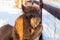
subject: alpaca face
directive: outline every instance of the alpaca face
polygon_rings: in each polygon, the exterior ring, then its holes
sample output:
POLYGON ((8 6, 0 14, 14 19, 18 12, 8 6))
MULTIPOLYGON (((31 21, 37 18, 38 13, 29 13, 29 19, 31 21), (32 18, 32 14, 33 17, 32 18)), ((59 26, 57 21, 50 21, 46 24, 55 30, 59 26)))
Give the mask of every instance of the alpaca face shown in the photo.
POLYGON ((40 9, 37 7, 30 6, 24 7, 26 6, 22 5, 22 9, 25 14, 27 17, 28 18, 30 18, 30 23, 33 28, 35 28, 41 21, 40 17, 41 13, 40 15, 40 9))

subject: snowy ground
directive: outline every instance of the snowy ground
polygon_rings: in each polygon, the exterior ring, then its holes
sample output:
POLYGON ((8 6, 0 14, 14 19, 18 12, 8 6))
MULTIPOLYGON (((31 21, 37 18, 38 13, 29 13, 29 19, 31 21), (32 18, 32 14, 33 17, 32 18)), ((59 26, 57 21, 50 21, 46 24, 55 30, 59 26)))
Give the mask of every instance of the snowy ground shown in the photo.
POLYGON ((60 27, 59 29, 60 25, 60 20, 59 20, 52 15, 47 12, 47 11, 43 9, 43 17, 42 15, 43 19, 43 28, 44 26, 43 33, 43 38, 46 40, 60 40, 59 36, 60 38, 59 34, 60 36, 60 34, 59 30, 60 32, 60 27), (55 30, 56 30, 56 31, 55 32, 55 30))

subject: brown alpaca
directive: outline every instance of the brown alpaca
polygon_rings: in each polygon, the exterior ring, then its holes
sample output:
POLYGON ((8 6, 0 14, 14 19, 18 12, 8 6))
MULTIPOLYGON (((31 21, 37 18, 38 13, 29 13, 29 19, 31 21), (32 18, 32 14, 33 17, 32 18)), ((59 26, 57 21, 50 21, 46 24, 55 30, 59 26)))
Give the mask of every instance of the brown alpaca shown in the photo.
POLYGON ((22 4, 22 9, 24 13, 24 14, 17 18, 16 20, 14 30, 15 28, 15 33, 18 35, 19 39, 20 40, 34 40, 39 36, 41 36, 38 34, 41 34, 43 28, 41 24, 41 20, 40 16, 41 18, 40 9, 36 7, 24 7, 22 4), (37 32, 37 33, 36 34, 36 32, 37 32))

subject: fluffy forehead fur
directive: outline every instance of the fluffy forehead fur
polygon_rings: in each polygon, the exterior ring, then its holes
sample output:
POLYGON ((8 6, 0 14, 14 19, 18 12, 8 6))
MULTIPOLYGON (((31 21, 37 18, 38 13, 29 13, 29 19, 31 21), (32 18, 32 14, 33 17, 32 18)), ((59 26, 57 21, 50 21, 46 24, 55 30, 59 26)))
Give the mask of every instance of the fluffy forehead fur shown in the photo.
POLYGON ((24 13, 40 13, 40 8, 32 6, 27 6, 26 8, 23 4, 22 7, 22 9, 24 13))

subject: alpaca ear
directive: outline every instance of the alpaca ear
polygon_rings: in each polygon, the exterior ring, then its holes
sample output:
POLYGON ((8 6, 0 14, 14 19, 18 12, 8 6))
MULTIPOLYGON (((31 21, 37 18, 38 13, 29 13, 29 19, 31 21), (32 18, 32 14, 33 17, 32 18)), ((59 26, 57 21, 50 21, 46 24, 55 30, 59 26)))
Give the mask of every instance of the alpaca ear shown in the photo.
POLYGON ((26 8, 23 4, 22 7, 23 12, 25 12, 26 8))

